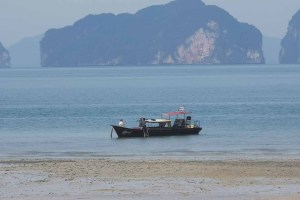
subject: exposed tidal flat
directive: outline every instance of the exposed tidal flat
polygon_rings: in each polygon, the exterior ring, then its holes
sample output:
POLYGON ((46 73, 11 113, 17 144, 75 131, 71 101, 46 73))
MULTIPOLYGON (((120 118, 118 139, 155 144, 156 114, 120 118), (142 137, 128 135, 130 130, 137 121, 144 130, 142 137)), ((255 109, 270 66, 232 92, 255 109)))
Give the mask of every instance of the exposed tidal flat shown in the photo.
POLYGON ((300 67, 296 65, 212 66, 168 66, 73 68, 9 69, 0 70, 0 199, 135 199, 193 199, 197 198, 210 199, 299 199, 300 111, 300 67), (124 119, 127 126, 136 126, 138 117, 154 118, 160 117, 162 113, 176 110, 180 106, 185 106, 186 110, 191 111, 193 119, 199 119, 203 130, 199 136, 127 139, 110 138, 111 124, 116 124, 120 118, 124 119))
POLYGON ((52 160, 34 160, 2 161, 0 165, 0 199, 100 199, 168 199, 172 198, 179 199, 289 199, 299 199, 300 195, 299 187, 300 183, 300 160, 254 160, 192 161, 163 158, 150 160, 143 158, 136 160, 124 157, 121 159, 110 159, 52 160))

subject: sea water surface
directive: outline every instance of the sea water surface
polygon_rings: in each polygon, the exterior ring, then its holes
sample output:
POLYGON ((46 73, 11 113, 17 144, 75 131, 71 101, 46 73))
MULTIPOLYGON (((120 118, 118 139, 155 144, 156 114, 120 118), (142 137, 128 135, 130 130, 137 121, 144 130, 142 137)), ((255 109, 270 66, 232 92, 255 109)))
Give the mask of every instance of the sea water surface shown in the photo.
POLYGON ((300 66, 284 65, 273 65, 219 66, 209 65, 207 66, 153 66, 127 67, 49 68, 6 69, 0 70, 0 159, 39 157, 47 158, 121 156, 191 156, 198 157, 213 156, 230 157, 249 156, 259 156, 300 157, 300 66), (199 119, 203 128, 201 135, 191 136, 177 136, 172 137, 117 139, 116 133, 111 140, 111 124, 117 124, 120 118, 124 119, 127 126, 137 126, 137 119, 142 116, 148 118, 159 118, 163 113, 177 110, 179 106, 184 106, 187 111, 191 111, 193 119, 199 119))

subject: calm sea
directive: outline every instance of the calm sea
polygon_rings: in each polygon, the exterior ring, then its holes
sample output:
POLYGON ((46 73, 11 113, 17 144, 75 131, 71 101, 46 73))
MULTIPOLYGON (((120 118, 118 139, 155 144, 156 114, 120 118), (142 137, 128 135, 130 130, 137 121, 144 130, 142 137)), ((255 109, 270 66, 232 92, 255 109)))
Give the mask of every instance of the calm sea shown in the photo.
POLYGON ((0 159, 14 158, 43 157, 49 158, 66 157, 137 156, 185 156, 202 157, 217 156, 221 157, 260 156, 299 157, 300 153, 300 66, 270 66, 266 65, 242 66, 169 66, 74 68, 53 68, 4 69, 0 71, 0 159), (110 138, 111 124, 117 124, 120 118, 124 119, 127 126, 137 126, 137 119, 142 116, 149 118, 158 118, 163 113, 177 110, 179 106, 184 106, 187 111, 191 111, 193 119, 200 119, 203 130, 199 136, 125 139, 117 139, 115 134, 110 138))

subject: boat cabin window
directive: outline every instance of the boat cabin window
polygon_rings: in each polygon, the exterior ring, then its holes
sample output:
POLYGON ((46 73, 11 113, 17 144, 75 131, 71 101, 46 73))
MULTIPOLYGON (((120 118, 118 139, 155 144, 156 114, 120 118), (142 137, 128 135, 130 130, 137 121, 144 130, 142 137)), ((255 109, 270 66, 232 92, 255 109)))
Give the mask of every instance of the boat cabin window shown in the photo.
POLYGON ((158 128, 162 128, 171 127, 171 121, 166 121, 168 122, 154 122, 156 123, 152 122, 148 122, 147 125, 147 127, 151 127, 156 128, 154 127, 158 128))
POLYGON ((170 128, 171 126, 171 122, 161 122, 163 123, 159 123, 159 127, 162 128, 169 127, 170 128))
POLYGON ((185 126, 185 120, 183 119, 175 119, 173 127, 184 128, 185 126))

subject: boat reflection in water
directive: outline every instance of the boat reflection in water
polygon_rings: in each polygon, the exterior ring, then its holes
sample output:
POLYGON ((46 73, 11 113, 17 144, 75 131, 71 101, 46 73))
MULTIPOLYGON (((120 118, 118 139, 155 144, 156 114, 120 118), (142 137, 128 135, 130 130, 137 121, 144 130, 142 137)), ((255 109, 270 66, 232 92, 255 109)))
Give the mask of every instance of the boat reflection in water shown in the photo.
POLYGON ((168 119, 163 118, 157 119, 150 119, 140 118, 138 127, 134 127, 130 128, 116 125, 111 125, 113 128, 111 133, 112 135, 113 130, 116 132, 119 138, 130 137, 146 137, 165 136, 194 135, 199 134, 202 129, 200 126, 200 121, 192 121, 192 117, 190 116, 191 112, 185 112, 184 107, 180 107, 178 111, 166 113, 162 115, 168 119), (171 118, 176 116, 173 125, 171 118))

